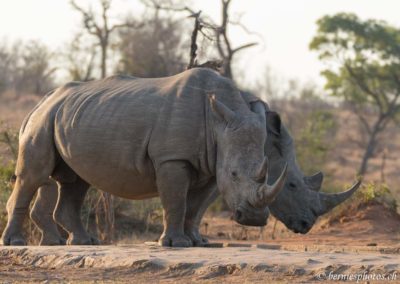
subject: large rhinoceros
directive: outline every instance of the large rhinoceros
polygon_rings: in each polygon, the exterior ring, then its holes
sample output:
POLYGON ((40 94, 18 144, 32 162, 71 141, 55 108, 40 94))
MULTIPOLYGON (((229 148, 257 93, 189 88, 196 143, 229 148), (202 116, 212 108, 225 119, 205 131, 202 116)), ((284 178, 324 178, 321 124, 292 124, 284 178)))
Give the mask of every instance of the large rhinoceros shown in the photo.
POLYGON ((268 215, 267 205, 272 202, 283 186, 286 173, 286 166, 273 186, 267 184, 267 158, 263 156, 266 137, 265 114, 252 112, 239 91, 232 82, 207 69, 193 69, 168 78, 144 79, 120 76, 84 83, 70 83, 44 98, 28 117, 21 128, 19 154, 17 162, 15 187, 7 204, 8 222, 2 236, 3 245, 22 245, 26 243, 21 231, 24 218, 30 203, 38 188, 49 183, 50 176, 58 182, 60 195, 55 216, 58 222, 69 232, 75 232, 70 243, 80 242, 81 222, 78 214, 86 191, 90 184, 115 195, 131 199, 143 199, 159 195, 164 211, 164 231, 158 243, 167 246, 191 246, 195 241, 189 233, 197 223, 198 213, 215 193, 215 183, 239 223, 251 225, 264 225, 268 215))
POLYGON ((311 176, 305 176, 299 167, 296 161, 296 154, 293 140, 287 129, 281 122, 279 115, 275 112, 270 110, 269 106, 251 93, 243 92, 242 94, 253 110, 262 108, 265 112, 267 129, 267 141, 265 147, 265 153, 269 159, 270 165, 269 179, 273 180, 278 177, 280 173, 276 170, 287 164, 288 166, 287 178, 283 189, 269 206, 270 212, 288 228, 296 233, 300 233, 305 234, 311 229, 318 217, 326 213, 349 198, 360 186, 361 180, 356 181, 347 191, 339 193, 331 194, 320 192, 321 187, 323 180, 323 174, 319 172, 311 176))

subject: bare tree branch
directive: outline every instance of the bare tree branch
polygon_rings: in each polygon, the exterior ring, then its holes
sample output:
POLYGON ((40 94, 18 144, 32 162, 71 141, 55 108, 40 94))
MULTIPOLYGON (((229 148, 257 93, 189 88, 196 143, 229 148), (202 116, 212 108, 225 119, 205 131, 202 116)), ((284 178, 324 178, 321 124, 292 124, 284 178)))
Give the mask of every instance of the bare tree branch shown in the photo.
POLYGON ((189 17, 194 17, 195 19, 194 28, 192 32, 191 41, 190 55, 190 59, 187 69, 190 69, 194 67, 196 63, 197 51, 198 46, 197 45, 197 36, 200 29, 201 31, 201 25, 199 19, 201 12, 200 10, 199 12, 192 15, 189 17))
POLYGON ((245 44, 236 48, 232 51, 233 54, 244 49, 252 47, 256 45, 258 45, 258 43, 255 42, 251 43, 245 44))

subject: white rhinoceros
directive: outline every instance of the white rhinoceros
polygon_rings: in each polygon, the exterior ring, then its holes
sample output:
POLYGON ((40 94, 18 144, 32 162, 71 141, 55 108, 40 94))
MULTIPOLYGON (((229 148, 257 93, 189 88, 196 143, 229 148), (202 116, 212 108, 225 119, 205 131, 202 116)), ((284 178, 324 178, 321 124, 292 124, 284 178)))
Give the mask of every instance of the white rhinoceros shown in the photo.
POLYGON ((263 155, 266 138, 265 114, 252 112, 239 91, 231 81, 210 70, 198 68, 167 78, 150 79, 116 76, 102 80, 83 83, 74 82, 61 87, 44 98, 25 120, 20 132, 19 156, 17 161, 15 186, 7 204, 8 222, 2 236, 3 245, 24 245, 25 241, 22 232, 22 224, 32 198, 39 188, 49 183, 49 176, 58 182, 60 195, 55 216, 57 220, 67 231, 74 232, 71 243, 81 243, 82 224, 79 218, 79 213, 85 193, 90 184, 104 191, 129 199, 143 199, 159 195, 164 209, 164 230, 159 243, 168 246, 191 246, 195 241, 189 233, 197 222, 197 212, 207 204, 215 191, 215 180, 220 192, 233 212, 236 220, 241 224, 264 225, 268 215, 267 205, 272 202, 283 186, 286 174, 286 166, 273 186, 267 184, 267 158, 263 155))

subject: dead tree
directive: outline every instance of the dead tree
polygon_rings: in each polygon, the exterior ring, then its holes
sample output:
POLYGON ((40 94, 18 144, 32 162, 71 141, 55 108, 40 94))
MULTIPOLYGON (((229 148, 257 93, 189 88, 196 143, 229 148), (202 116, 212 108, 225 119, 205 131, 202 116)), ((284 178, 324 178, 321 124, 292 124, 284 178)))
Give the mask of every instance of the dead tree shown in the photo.
MULTIPOLYGON (((231 0, 221 0, 222 7, 221 11, 222 13, 222 20, 220 25, 216 27, 215 31, 216 33, 216 43, 219 55, 223 61, 222 74, 226 77, 233 79, 232 66, 232 62, 235 56, 238 52, 251 47, 252 47, 258 44, 254 42, 249 43, 233 48, 230 40, 228 36, 228 30, 229 24, 232 24, 229 19, 229 7, 231 3, 231 0)), ((235 23, 237 24, 243 26, 239 23, 235 23)))
POLYGON ((127 27, 140 27, 140 25, 136 25, 132 23, 125 23, 110 25, 109 20, 109 11, 111 7, 112 0, 100 0, 101 8, 101 12, 100 21, 96 19, 96 13, 91 9, 85 9, 78 5, 75 0, 71 0, 70 2, 72 6, 76 11, 80 12, 83 18, 83 23, 84 27, 88 33, 96 38, 100 47, 101 51, 101 77, 104 78, 107 76, 107 56, 110 44, 110 37, 112 33, 116 30, 120 28, 127 27))
POLYGON ((190 69, 196 67, 200 67, 209 68, 217 71, 221 73, 222 61, 215 60, 204 62, 206 63, 198 64, 197 61, 197 48, 198 50, 197 39, 198 33, 202 31, 203 25, 200 19, 201 10, 199 12, 188 17, 194 17, 195 19, 194 30, 193 28, 191 39, 190 58, 189 63, 186 69, 190 69))
POLYGON ((192 17, 195 18, 194 28, 192 32, 191 40, 190 57, 189 63, 187 67, 187 69, 191 69, 192 68, 196 65, 197 61, 196 59, 197 55, 197 47, 198 49, 197 42, 197 37, 199 30, 201 30, 202 27, 199 19, 201 12, 200 10, 199 12, 188 17, 192 17))
POLYGON ((249 32, 240 22, 232 22, 229 18, 229 5, 231 4, 231 0, 221 0, 222 8, 221 7, 222 19, 221 24, 216 24, 210 19, 205 20, 200 17, 200 13, 193 12, 195 11, 188 6, 179 7, 175 7, 171 4, 167 5, 163 5, 161 0, 141 0, 145 5, 152 8, 178 12, 186 12, 190 13, 191 17, 195 17, 195 26, 192 34, 191 49, 191 58, 188 66, 195 67, 193 65, 207 67, 211 66, 215 68, 219 68, 222 75, 231 79, 233 79, 232 67, 231 67, 235 56, 238 52, 256 45, 256 42, 249 43, 233 48, 228 33, 228 27, 232 24, 237 25, 249 32), (199 31, 203 36, 216 44, 217 51, 221 61, 221 64, 216 61, 208 61, 204 64, 198 65, 195 64, 195 59, 198 54, 192 53, 197 50, 196 39, 199 31))

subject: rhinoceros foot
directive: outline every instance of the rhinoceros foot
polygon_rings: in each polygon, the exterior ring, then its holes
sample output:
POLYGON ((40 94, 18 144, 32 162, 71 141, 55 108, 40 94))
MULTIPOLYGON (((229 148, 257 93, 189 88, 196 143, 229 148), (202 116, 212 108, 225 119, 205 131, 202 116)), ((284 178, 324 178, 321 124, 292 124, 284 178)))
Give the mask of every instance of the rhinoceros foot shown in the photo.
POLYGON ((187 236, 183 234, 164 234, 160 237, 159 242, 159 246, 180 247, 189 247, 193 246, 192 240, 187 236))
POLYGON ((205 245, 209 243, 207 238, 204 238, 200 233, 198 229, 192 229, 184 231, 186 232, 184 233, 192 240, 193 246, 198 247, 204 246, 205 245))
POLYGON ((3 234, 2 237, 1 241, 4 246, 23 246, 27 245, 27 243, 25 237, 20 233, 11 233, 6 229, 3 234))
POLYGON ((41 240, 39 244, 41 246, 47 246, 62 245, 66 245, 67 241, 66 239, 59 237, 49 238, 51 237, 46 237, 41 240))
POLYGON ((99 245, 100 243, 100 242, 97 238, 90 236, 70 236, 70 237, 67 241, 67 245, 99 245))

